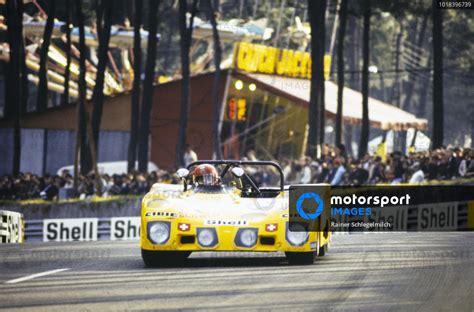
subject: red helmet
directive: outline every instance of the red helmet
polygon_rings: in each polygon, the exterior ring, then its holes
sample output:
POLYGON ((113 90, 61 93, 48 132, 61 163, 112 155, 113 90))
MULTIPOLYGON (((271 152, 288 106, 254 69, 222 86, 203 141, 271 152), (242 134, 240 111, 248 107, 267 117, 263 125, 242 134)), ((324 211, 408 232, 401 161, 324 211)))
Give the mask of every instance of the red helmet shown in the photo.
POLYGON ((192 174, 193 177, 193 181, 206 186, 212 186, 219 185, 220 183, 220 178, 217 171, 215 167, 209 164, 202 164, 197 166, 194 170, 192 174))

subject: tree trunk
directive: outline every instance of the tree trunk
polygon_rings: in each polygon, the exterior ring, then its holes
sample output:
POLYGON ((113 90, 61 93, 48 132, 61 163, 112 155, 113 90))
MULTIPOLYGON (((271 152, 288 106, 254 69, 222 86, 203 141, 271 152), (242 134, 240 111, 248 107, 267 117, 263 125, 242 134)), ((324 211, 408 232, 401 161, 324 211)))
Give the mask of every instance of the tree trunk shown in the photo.
POLYGON ((443 103, 443 24, 442 26, 443 21, 442 10, 437 8, 437 1, 433 0, 432 12, 433 16, 433 94, 433 117, 432 140, 432 148, 435 149, 443 145, 444 128, 443 103))
POLYGON ((71 23, 71 8, 72 4, 73 4, 71 0, 67 0, 65 10, 66 8, 66 46, 65 51, 67 60, 66 63, 65 73, 64 80, 64 92, 62 98, 62 105, 69 105, 69 86, 70 76, 71 54, 71 31, 70 27, 71 23))
POLYGON ((104 0, 95 0, 95 4, 96 22, 96 30, 99 41, 99 45, 100 43, 100 37, 102 33, 103 28, 104 8, 104 4, 103 2, 104 0))
POLYGON ((340 5, 339 16, 339 22, 340 20, 339 29, 338 39, 337 54, 337 72, 338 92, 336 121, 335 134, 335 142, 336 146, 340 145, 342 142, 343 116, 343 100, 344 78, 344 43, 346 30, 347 20, 347 14, 348 0, 342 0, 340 5))
POLYGON ((179 0, 179 19, 180 33, 181 55, 182 88, 181 93, 180 117, 178 135, 178 139, 176 149, 176 167, 180 167, 184 165, 183 159, 184 147, 186 143, 187 124, 189 116, 190 96, 190 55, 189 55, 192 37, 193 25, 194 17, 197 10, 197 0, 193 0, 193 5, 191 11, 191 16, 189 29, 186 24, 187 2, 186 0, 179 0))
POLYGON ((13 163, 13 169, 14 175, 19 175, 21 168, 21 125, 22 107, 27 100, 27 92, 23 87, 27 78, 26 76, 26 67, 25 48, 23 34, 23 12, 24 8, 23 4, 23 0, 17 0, 17 5, 18 9, 17 14, 17 28, 18 26, 16 37, 18 41, 18 54, 20 58, 18 64, 14 66, 18 68, 18 73, 20 80, 14 84, 19 85, 18 89, 20 93, 16 101, 16 105, 13 123, 14 128, 13 163))
MULTIPOLYGON (((166 74, 164 75, 168 75, 169 68, 172 67, 173 63, 170 59, 171 56, 175 53, 173 49, 171 48, 173 40, 174 35, 175 37, 175 32, 171 31, 168 31, 165 39, 162 39, 162 42, 163 46, 167 47, 164 54, 164 59, 162 65, 162 71, 166 74)), ((169 22, 168 27, 171 29, 176 29, 176 20, 170 13, 170 17, 168 19, 169 22)), ((167 7, 170 11, 173 10, 174 3, 170 2, 167 7)))
POLYGON ((132 94, 131 105, 131 120, 130 135, 128 151, 128 163, 127 168, 128 172, 135 170, 137 155, 138 132, 139 128, 140 94, 142 58, 141 43, 141 36, 140 31, 142 24, 143 4, 143 0, 135 0, 134 33, 134 47, 133 51, 134 61, 134 77, 132 94))
POLYGON ((149 156, 149 150, 148 143, 150 131, 150 121, 153 98, 153 91, 157 46, 157 27, 158 23, 157 16, 159 1, 150 0, 149 3, 148 28, 149 34, 148 38, 147 55, 143 95, 142 104, 140 124, 138 155, 138 170, 141 172, 147 172, 149 156))
POLYGON ((310 97, 308 109, 308 138, 306 151, 307 155, 314 157, 316 155, 319 135, 319 128, 317 127, 318 119, 318 84, 317 75, 318 71, 317 42, 316 34, 317 24, 317 10, 315 1, 311 0, 308 0, 308 18, 312 32, 311 41, 311 61, 312 59, 311 67, 312 71, 310 89, 310 97))
POLYGON ((312 69, 311 82, 310 97, 308 113, 308 124, 309 128, 307 146, 306 152, 308 156, 315 157, 318 153, 318 149, 323 141, 324 131, 324 107, 324 42, 324 31, 326 4, 326 0, 308 0, 308 16, 312 32, 311 41, 311 51, 312 69))
POLYGON ((325 69, 324 62, 326 47, 325 49, 326 33, 326 18, 327 4, 327 0, 318 0, 322 2, 320 3, 319 16, 319 24, 318 31, 319 29, 318 39, 319 43, 318 46, 320 50, 320 56, 321 70, 321 78, 319 82, 320 84, 320 90, 319 94, 320 100, 320 105, 319 126, 320 128, 319 133, 320 137, 319 140, 319 144, 321 148, 324 143, 325 139, 325 124, 326 126, 325 117, 326 112, 325 107, 325 69))
POLYGON ((177 169, 178 168, 183 166, 183 160, 182 156, 185 142, 186 142, 186 135, 188 114, 190 98, 189 100, 190 90, 190 58, 189 54, 190 42, 188 35, 188 29, 186 24, 187 0, 179 0, 179 18, 180 40, 181 63, 182 83, 181 88, 180 111, 178 138, 176 148, 175 161, 177 169))
MULTIPOLYGON (((93 167, 88 170, 93 169, 95 182, 95 192, 100 196, 102 192, 102 182, 99 174, 97 162, 97 154, 98 139, 100 128, 100 123, 102 112, 102 107, 104 99, 103 89, 105 72, 108 59, 108 47, 110 38, 111 24, 113 8, 113 0, 103 0, 98 4, 97 11, 97 27, 99 42, 98 63, 92 100, 93 104, 93 109, 91 118, 89 118, 90 114, 85 106, 84 112, 85 130, 85 136, 87 136, 87 148, 85 148, 87 159, 87 164, 93 167), (104 25, 101 24, 103 20, 104 25)), ((86 100, 86 93, 84 98, 86 100)))
POLYGON ((54 21, 56 6, 56 0, 50 0, 50 4, 48 12, 48 16, 44 30, 43 39, 41 47, 40 56, 40 63, 39 61, 40 68, 38 73, 39 79, 37 99, 37 110, 42 111, 46 110, 48 105, 48 79, 47 74, 48 66, 47 66, 49 46, 54 26, 54 21))
POLYGON ((220 140, 220 129, 221 101, 219 101, 221 69, 220 68, 222 53, 220 42, 219 34, 217 30, 217 21, 216 21, 214 8, 210 0, 206 0, 208 10, 207 11, 208 17, 212 26, 214 50, 215 74, 213 84, 212 94, 213 112, 213 140, 214 158, 222 159, 222 154, 220 140))
MULTIPOLYGON (((21 34, 20 48, 20 74, 21 84, 20 88, 21 92, 21 98, 20 111, 19 116, 21 117, 24 113, 28 111, 29 87, 28 74, 28 70, 26 64, 26 56, 27 52, 25 48, 25 37, 21 34)), ((19 33, 23 34, 23 30, 22 15, 24 11, 25 6, 24 5, 23 0, 18 0, 18 10, 20 18, 20 26, 19 33)))
POLYGON ((474 105, 471 105, 471 123, 470 122, 471 126, 471 149, 474 149, 474 105))
MULTIPOLYGON (((423 80, 421 82, 421 86, 420 97, 417 109, 417 116, 422 117, 420 118, 426 117, 427 100, 429 93, 430 89, 430 85, 432 82, 432 76, 430 72, 427 72, 426 74, 422 76, 423 80)), ((427 68, 431 70, 432 69, 433 57, 433 49, 430 49, 429 52, 428 57, 428 61, 426 67, 427 68)))
POLYGON ((8 41, 10 49, 9 60, 7 67, 8 71, 5 81, 5 117, 13 121, 13 154, 12 175, 17 176, 20 171, 21 149, 21 126, 20 122, 21 118, 21 62, 20 58, 22 54, 22 27, 23 5, 22 0, 10 0, 6 2, 7 15, 6 18, 8 28, 7 33, 8 41))
MULTIPOLYGON (((412 100, 413 94, 415 87, 416 76, 411 73, 408 73, 408 79, 411 83, 407 85, 405 101, 404 102, 404 106, 403 106, 405 110, 411 111, 414 106, 411 102, 412 100)), ((428 14, 425 14, 422 22, 420 31, 417 42, 417 47, 421 48, 422 49, 424 41, 427 26, 428 18, 428 14)))
POLYGON ((259 0, 255 0, 254 7, 253 6, 252 17, 253 15, 254 19, 257 14, 259 5, 259 0))
POLYGON ((19 70, 15 62, 19 61, 16 55, 15 50, 16 46, 15 40, 17 40, 15 31, 17 23, 17 0, 6 0, 5 15, 5 21, 7 28, 7 39, 10 51, 9 52, 9 60, 6 65, 6 71, 10 74, 5 75, 4 86, 5 93, 4 94, 4 101, 5 105, 4 110, 4 118, 10 119, 14 116, 15 102, 15 96, 19 94, 19 90, 14 90, 20 86, 16 85, 16 81, 19 81, 19 70))
POLYGON ((76 105, 76 139, 74 159, 74 189, 77 195, 79 167, 79 160, 81 160, 81 174, 87 174, 87 172, 83 166, 82 162, 84 153, 82 153, 86 140, 86 129, 85 106, 87 87, 85 77, 86 79, 86 47, 85 40, 84 17, 82 10, 82 0, 77 0, 76 4, 76 14, 79 31, 79 50, 80 54, 79 59, 79 69, 78 92, 78 97, 76 105))
POLYGON ((401 72, 400 74, 401 68, 401 46, 404 29, 403 20, 400 23, 400 30, 398 34, 396 39, 395 58, 395 81, 393 85, 392 92, 392 101, 397 107, 402 108, 401 105, 402 104, 401 99, 402 90, 401 72))
POLYGON ((281 17, 278 20, 274 38, 273 39, 273 45, 274 47, 278 47, 278 45, 280 37, 281 28, 282 24, 282 20, 284 19, 284 11, 286 4, 286 0, 280 0, 280 7, 278 15, 281 17))
MULTIPOLYGON (((102 0, 100 5, 102 8, 104 24, 102 30, 99 34, 98 63, 92 100, 93 104, 92 116, 91 123, 93 136, 89 144, 93 144, 96 150, 97 150, 99 138, 101 120, 102 116, 104 100, 104 91, 103 93, 104 86, 105 72, 107 67, 108 59, 109 41, 110 41, 112 21, 112 16, 114 4, 114 0, 102 0)), ((98 26, 100 21, 102 19, 98 19, 98 26)))
POLYGON ((362 80, 362 120, 360 141, 358 153, 359 159, 363 157, 367 153, 368 149, 369 133, 370 129, 369 120, 368 101, 369 97, 369 73, 368 69, 369 65, 370 41, 370 28, 371 6, 371 0, 365 0, 365 6, 363 20, 363 57, 362 80))
POLYGON ((349 41, 351 44, 351 49, 348 56, 349 62, 350 79, 349 83, 349 87, 355 90, 359 91, 360 85, 360 50, 360 30, 358 18, 354 16, 349 16, 349 24, 350 36, 349 41))
POLYGON ((344 141, 346 149, 347 154, 353 156, 355 156, 352 148, 353 138, 353 125, 349 124, 345 124, 344 127, 344 141))

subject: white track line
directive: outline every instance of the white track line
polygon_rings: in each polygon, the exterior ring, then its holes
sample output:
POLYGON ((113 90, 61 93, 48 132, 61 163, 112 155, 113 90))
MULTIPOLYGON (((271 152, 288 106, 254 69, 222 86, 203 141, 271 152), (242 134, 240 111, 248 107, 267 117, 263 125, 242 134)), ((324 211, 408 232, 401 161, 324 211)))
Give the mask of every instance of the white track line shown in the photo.
POLYGON ((40 277, 48 275, 65 271, 70 270, 69 268, 62 268, 64 269, 59 269, 48 271, 43 272, 31 275, 26 276, 21 278, 10 280, 4 283, 9 284, 11 284, 18 283, 40 277))

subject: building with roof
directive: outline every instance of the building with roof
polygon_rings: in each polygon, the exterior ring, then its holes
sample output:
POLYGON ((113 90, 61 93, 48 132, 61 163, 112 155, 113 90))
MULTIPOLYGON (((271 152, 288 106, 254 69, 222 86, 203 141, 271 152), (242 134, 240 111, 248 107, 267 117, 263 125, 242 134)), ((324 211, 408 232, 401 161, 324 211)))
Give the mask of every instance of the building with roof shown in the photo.
MULTIPOLYGON (((271 159, 298 158, 305 154, 306 141, 308 134, 307 121, 310 87, 310 79, 295 78, 255 73, 248 73, 234 69, 223 70, 220 86, 221 109, 220 124, 223 153, 225 158, 239 158, 246 154, 248 150, 254 150, 259 158, 271 159)), ((171 169, 174 165, 177 135, 179 126, 179 102, 181 79, 156 86, 155 101, 152 114, 151 131, 151 160, 161 166, 171 169)), ((212 125, 213 121, 211 92, 214 73, 207 73, 191 77, 191 105, 187 136, 187 143, 191 144, 201 160, 212 158, 212 125)), ((422 131, 427 128, 427 121, 396 107, 373 98, 369 98, 369 117, 373 137, 389 130, 399 131, 414 128, 422 131)), ((362 93, 345 87, 344 99, 343 121, 347 131, 357 132, 357 127, 361 124, 362 114, 362 93)), ((325 93, 327 125, 326 130, 326 142, 332 142, 331 131, 335 120, 337 103, 337 87, 332 81, 326 81, 325 93)))
MULTIPOLYGON (((252 149, 260 159, 298 158, 304 155, 308 134, 307 119, 310 89, 308 56, 303 53, 282 50, 246 43, 245 56, 237 46, 233 67, 222 70, 219 91, 221 112, 218 117, 213 115, 212 102, 213 71, 191 76, 190 108, 186 143, 191 144, 201 160, 213 158, 212 141, 213 122, 218 119, 224 157, 238 159, 252 149)), ((31 171, 37 173, 54 172, 59 168, 73 163, 75 116, 76 111, 74 106, 52 108, 42 113, 30 113, 25 115, 22 121, 23 133, 22 171, 31 171)), ((173 170, 176 162, 176 145, 179 127, 181 80, 175 79, 155 86, 150 131, 150 160, 160 167, 173 170)), ((107 98, 104 107, 99 141, 98 162, 126 160, 130 125, 130 94, 125 93, 107 98)), ((422 130, 427 129, 427 121, 380 100, 369 98, 369 116, 371 129, 371 138, 390 130, 398 131, 412 128, 422 130)), ((347 141, 358 142, 357 136, 362 114, 362 93, 345 87, 343 119, 347 141)), ((325 101, 327 122, 325 142, 333 142, 333 132, 337 103, 337 87, 332 81, 325 81, 325 101)), ((0 156, 0 174, 8 172, 12 151, 4 144, 0 156)), ((12 131, 8 121, 0 121, 0 139, 5 143, 12 139, 12 131)))

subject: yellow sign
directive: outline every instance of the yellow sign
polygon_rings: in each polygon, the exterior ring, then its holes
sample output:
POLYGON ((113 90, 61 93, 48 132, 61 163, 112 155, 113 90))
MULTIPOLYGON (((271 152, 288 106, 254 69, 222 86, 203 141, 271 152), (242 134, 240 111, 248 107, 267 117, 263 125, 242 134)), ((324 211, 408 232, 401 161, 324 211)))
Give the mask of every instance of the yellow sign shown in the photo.
POLYGON ((237 106, 237 120, 240 121, 245 121, 246 119, 246 99, 244 98, 240 99, 238 99, 237 106))
MULTIPOLYGON (((299 78, 311 78, 311 53, 294 50, 276 48, 263 45, 244 42, 239 42, 236 48, 235 67, 240 70, 248 72, 253 72, 278 75, 299 78)), ((329 80, 331 61, 331 55, 325 55, 324 60, 324 74, 325 80, 329 80)))
POLYGON ((246 99, 244 98, 234 99, 236 98, 230 98, 228 105, 228 118, 229 120, 238 121, 245 121, 246 119, 246 99))

